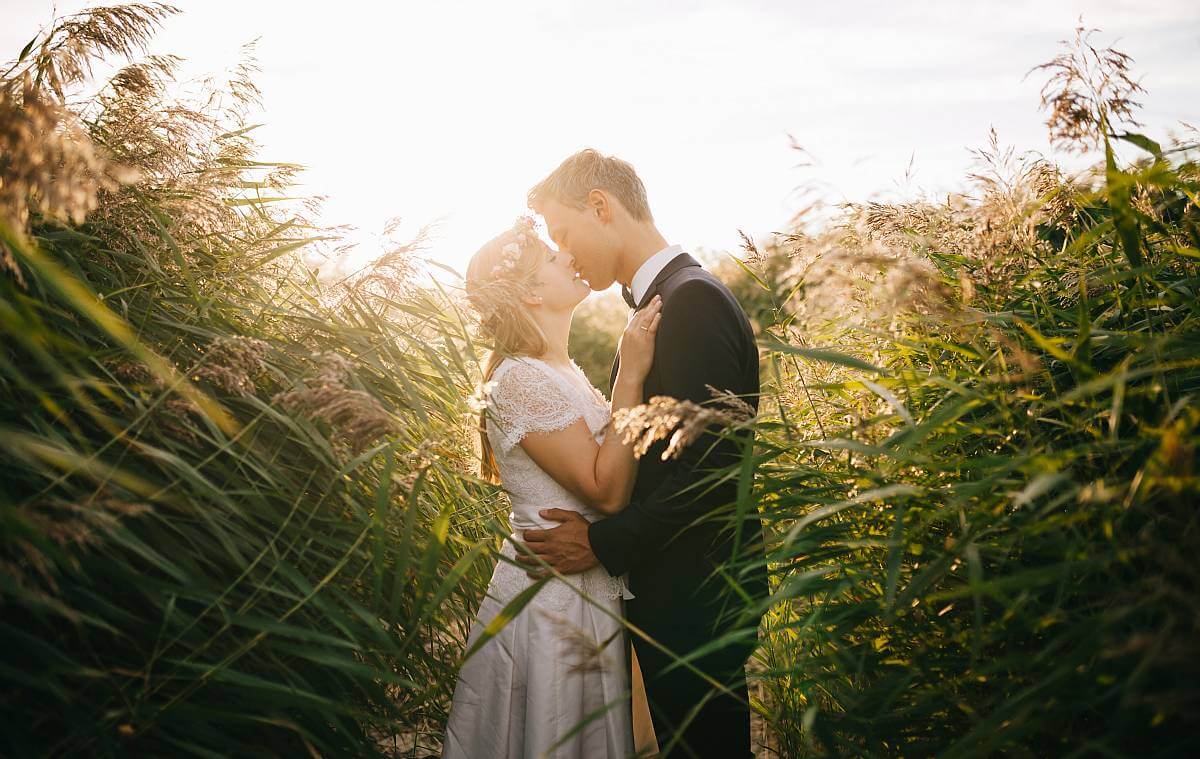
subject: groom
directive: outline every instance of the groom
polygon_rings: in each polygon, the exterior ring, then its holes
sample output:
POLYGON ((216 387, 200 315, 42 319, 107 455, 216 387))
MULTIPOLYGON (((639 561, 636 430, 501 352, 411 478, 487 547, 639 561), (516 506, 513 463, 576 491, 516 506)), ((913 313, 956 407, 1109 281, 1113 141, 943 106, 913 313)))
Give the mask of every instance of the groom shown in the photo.
MULTIPOLYGON (((525 545, 539 557, 520 557, 527 565, 544 561, 563 574, 582 572, 599 562, 614 577, 628 571, 630 591, 637 597, 625 603, 629 622, 680 658, 736 627, 733 618, 747 602, 742 593, 757 601, 768 593, 762 558, 753 570, 740 575, 713 573, 714 567, 730 560, 737 543, 739 559, 752 561, 762 554, 762 533, 756 506, 748 506, 738 537, 718 519, 693 524, 720 507, 730 508, 737 499, 737 478, 715 485, 703 481, 708 470, 738 463, 742 455, 739 439, 705 434, 671 461, 661 461, 665 440, 653 445, 641 460, 629 506, 616 515, 591 523, 572 510, 547 509, 543 516, 563 523, 552 530, 525 530, 525 545)), ((640 310, 657 292, 664 298, 653 365, 644 383, 644 401, 659 394, 703 404, 713 402, 708 386, 733 393, 757 408, 759 386, 758 355, 752 329, 743 310, 727 288, 677 245, 669 245, 653 223, 642 182, 627 162, 587 149, 571 156, 529 192, 529 206, 541 214, 556 245, 574 258, 576 268, 594 291, 602 291, 618 280, 629 307, 640 310)), ((756 642, 754 634, 690 662, 734 693, 723 693, 682 665, 666 671, 675 658, 635 634, 631 635, 643 676, 656 734, 663 750, 682 725, 683 733, 670 756, 752 757, 744 665, 756 642), (697 714, 689 713, 708 696, 697 714)))

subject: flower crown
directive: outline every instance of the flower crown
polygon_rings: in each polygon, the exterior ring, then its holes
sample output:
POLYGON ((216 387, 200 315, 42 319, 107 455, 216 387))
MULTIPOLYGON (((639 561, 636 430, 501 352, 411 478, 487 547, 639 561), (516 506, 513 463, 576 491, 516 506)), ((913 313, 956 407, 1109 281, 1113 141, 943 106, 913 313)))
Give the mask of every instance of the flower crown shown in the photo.
POLYGON ((537 238, 534 234, 535 223, 531 216, 522 216, 517 219, 512 228, 516 238, 515 242, 508 243, 501 248, 501 260, 492 268, 490 273, 494 277, 502 276, 515 270, 522 253, 522 249, 532 240, 537 238))
POLYGON ((499 261, 490 269, 488 278, 483 281, 469 284, 467 292, 468 299, 485 324, 496 317, 501 309, 511 304, 529 291, 531 275, 517 276, 518 265, 528 246, 539 242, 535 230, 536 222, 531 216, 520 216, 511 228, 516 241, 506 243, 501 249, 499 261))

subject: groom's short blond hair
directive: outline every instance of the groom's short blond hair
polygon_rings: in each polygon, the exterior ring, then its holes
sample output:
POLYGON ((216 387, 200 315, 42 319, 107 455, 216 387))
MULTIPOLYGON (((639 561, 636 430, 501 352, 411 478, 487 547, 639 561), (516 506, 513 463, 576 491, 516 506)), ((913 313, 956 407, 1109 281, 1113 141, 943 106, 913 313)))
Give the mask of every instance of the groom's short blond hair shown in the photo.
POLYGON ((628 162, 612 156, 606 156, 588 147, 568 157, 548 176, 532 188, 527 195, 528 206, 536 211, 543 200, 551 198, 565 205, 579 209, 585 208, 588 194, 593 189, 603 190, 618 200, 634 219, 641 221, 653 221, 647 200, 645 187, 633 168, 628 162))

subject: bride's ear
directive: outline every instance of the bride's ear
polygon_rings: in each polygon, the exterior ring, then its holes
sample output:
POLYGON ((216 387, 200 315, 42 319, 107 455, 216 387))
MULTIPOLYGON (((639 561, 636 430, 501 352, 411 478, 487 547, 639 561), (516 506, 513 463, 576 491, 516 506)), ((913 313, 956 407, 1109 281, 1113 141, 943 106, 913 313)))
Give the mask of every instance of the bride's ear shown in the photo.
POLYGON ((611 205, 608 197, 602 190, 596 189, 592 189, 589 193, 587 199, 587 210, 589 214, 593 214, 601 223, 611 221, 611 205))

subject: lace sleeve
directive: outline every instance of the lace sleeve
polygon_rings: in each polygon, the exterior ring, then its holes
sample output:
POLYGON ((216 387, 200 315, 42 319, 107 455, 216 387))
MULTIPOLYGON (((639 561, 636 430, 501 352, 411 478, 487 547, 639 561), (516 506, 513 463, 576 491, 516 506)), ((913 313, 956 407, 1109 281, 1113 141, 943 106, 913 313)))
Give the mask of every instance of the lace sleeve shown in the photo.
POLYGON ((489 416, 497 434, 492 442, 500 452, 507 452, 517 445, 528 432, 550 432, 563 429, 584 415, 559 384, 543 370, 532 364, 514 360, 498 369, 495 384, 490 393, 488 403, 489 416))

